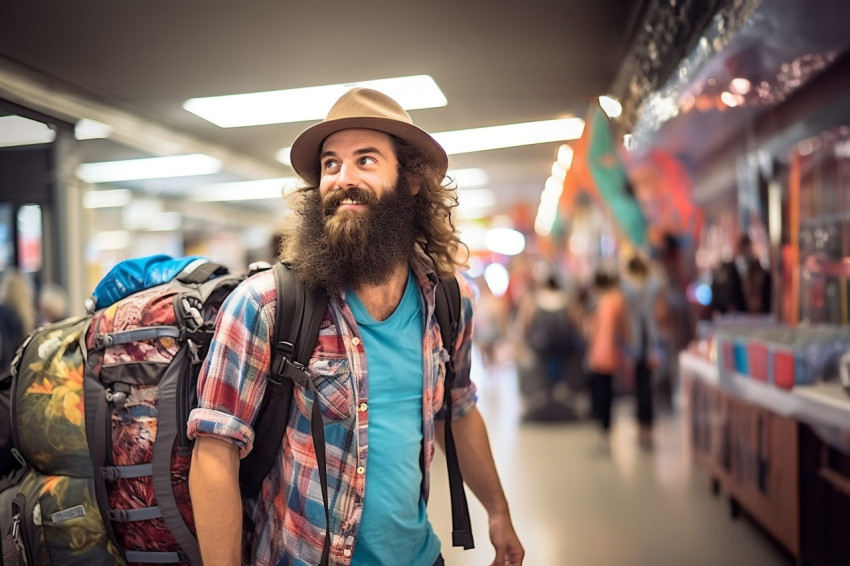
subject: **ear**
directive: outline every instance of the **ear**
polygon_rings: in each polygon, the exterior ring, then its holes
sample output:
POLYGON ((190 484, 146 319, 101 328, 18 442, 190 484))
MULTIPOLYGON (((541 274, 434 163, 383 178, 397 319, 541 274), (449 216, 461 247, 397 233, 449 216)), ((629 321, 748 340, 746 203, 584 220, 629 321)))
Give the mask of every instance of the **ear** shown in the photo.
POLYGON ((421 189, 421 185, 419 181, 412 181, 409 186, 410 187, 410 191, 412 195, 417 195, 421 189))

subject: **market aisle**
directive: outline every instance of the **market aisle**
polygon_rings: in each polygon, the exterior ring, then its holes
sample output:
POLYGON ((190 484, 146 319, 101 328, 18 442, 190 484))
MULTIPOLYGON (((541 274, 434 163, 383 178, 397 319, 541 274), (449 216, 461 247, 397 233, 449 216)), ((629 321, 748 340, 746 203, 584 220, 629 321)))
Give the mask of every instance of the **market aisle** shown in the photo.
MULTIPOLYGON (((658 422, 655 451, 647 452, 638 449, 631 399, 622 399, 616 403, 611 455, 603 457, 595 452, 596 430, 591 422, 551 425, 521 424, 515 370, 507 368, 491 376, 475 375, 480 389, 480 407, 488 426, 494 454, 512 508, 513 520, 527 550, 526 566, 790 566, 795 561, 748 519, 731 520, 726 496, 712 497, 708 474, 690 462, 678 415, 665 416, 658 422)), ((451 542, 449 500, 444 459, 439 451, 434 467, 430 514, 444 545, 447 566, 482 566, 491 563, 493 556, 487 533, 486 516, 478 501, 469 496, 477 548, 466 552, 446 547, 451 542)))

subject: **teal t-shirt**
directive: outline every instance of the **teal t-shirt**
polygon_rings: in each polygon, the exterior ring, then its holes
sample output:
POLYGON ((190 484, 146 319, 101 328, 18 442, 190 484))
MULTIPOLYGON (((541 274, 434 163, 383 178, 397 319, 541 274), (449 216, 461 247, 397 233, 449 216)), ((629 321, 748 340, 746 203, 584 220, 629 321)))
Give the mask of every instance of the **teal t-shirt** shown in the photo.
POLYGON ((440 553, 440 542, 428 520, 422 489, 422 471, 419 464, 423 437, 422 426, 423 359, 422 346, 424 327, 421 293, 411 272, 399 305, 389 318, 383 321, 374 320, 352 290, 348 289, 346 296, 361 333, 369 376, 368 410, 369 418, 369 449, 365 482, 364 510, 352 560, 352 566, 432 566, 440 553))

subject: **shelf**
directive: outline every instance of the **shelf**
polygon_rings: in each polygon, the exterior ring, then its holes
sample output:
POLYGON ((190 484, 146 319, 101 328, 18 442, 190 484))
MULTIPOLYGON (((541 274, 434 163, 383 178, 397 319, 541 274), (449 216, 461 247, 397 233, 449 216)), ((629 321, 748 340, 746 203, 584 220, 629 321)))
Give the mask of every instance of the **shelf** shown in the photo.
POLYGON ((705 382, 720 387, 729 393, 747 402, 770 410, 780 415, 813 424, 829 426, 850 430, 850 396, 846 395, 839 383, 819 383, 807 386, 796 386, 789 391, 774 386, 734 372, 720 372, 715 364, 688 352, 682 352, 680 356, 680 366, 683 374, 696 377, 705 382))

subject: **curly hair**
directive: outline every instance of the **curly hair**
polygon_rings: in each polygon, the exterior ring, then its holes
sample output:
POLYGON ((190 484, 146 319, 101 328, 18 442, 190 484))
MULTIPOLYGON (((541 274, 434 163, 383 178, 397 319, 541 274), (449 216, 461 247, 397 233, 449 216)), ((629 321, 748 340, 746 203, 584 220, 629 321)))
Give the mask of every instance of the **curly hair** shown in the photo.
POLYGON ((453 275, 459 267, 467 267, 469 249, 461 242, 452 218, 452 209, 458 206, 457 190, 450 179, 444 182, 444 174, 428 161, 416 147, 391 135, 399 165, 399 175, 407 178, 410 183, 418 183, 421 189, 416 196, 417 241, 424 252, 433 260, 437 274, 441 277, 447 277, 453 275), (464 250, 465 257, 460 257, 461 250, 464 250))

